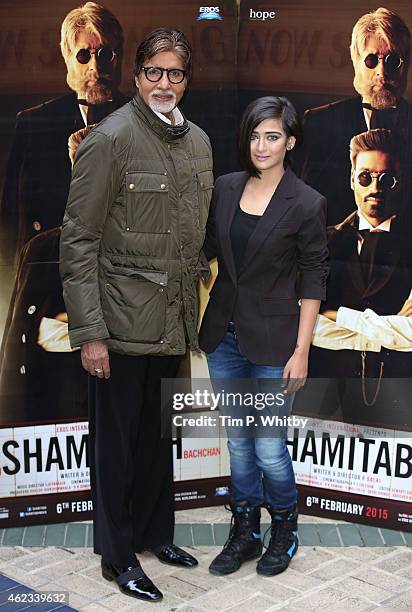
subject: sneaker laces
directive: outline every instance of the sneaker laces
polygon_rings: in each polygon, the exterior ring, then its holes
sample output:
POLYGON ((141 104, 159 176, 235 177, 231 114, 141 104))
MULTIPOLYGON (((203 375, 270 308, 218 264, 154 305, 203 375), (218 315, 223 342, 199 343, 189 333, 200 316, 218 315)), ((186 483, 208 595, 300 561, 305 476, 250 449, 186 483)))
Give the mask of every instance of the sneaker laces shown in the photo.
POLYGON ((276 520, 269 526, 265 532, 263 539, 263 545, 265 549, 271 552, 276 553, 283 554, 287 548, 289 544, 290 535, 292 530, 290 527, 290 524, 288 520, 276 520), (269 530, 271 533, 271 537, 268 545, 265 544, 266 537, 269 530))
MULTIPOLYGON (((244 513, 240 512, 232 513, 230 525, 229 535, 222 549, 222 553, 231 552, 238 553, 241 549, 241 542, 238 538, 245 540, 249 539, 244 536, 249 536, 250 528, 242 522, 241 517, 244 513)), ((231 511, 230 506, 225 505, 225 509, 231 511)))

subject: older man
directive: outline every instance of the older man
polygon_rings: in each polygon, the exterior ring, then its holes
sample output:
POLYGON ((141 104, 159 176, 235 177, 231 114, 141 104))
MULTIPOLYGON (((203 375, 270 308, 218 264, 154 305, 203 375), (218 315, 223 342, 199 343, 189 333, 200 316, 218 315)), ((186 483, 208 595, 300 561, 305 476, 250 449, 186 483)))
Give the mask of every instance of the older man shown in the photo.
MULTIPOLYGON (((63 418, 85 417, 87 413, 87 381, 81 366, 79 354, 71 352, 67 332, 67 320, 58 269, 60 227, 66 205, 71 173, 68 145, 69 136, 87 124, 95 122, 126 102, 127 98, 117 91, 121 76, 123 37, 121 25, 110 11, 93 2, 69 11, 63 22, 61 30, 61 50, 67 66, 67 82, 74 92, 21 112, 17 118, 15 138, 10 156, 1 206, 2 229, 15 243, 6 255, 11 259, 17 248, 18 271, 3 338, 0 373, 0 422, 14 424, 25 422, 48 421, 55 422, 63 418)), ((0 248, 6 249, 4 240, 0 248)))
POLYGON ((146 600, 158 600, 163 596, 145 574, 136 559, 134 552, 149 548, 161 561, 179 566, 192 566, 198 563, 191 555, 173 545, 174 515, 171 440, 160 438, 160 378, 174 377, 187 345, 198 350, 197 330, 199 260, 213 183, 211 147, 206 133, 185 119, 178 107, 191 73, 191 51, 185 36, 176 30, 160 29, 149 33, 138 46, 135 63, 135 81, 138 91, 133 100, 100 123, 78 148, 62 232, 60 265, 69 320, 69 334, 72 347, 81 346, 82 362, 90 377, 90 414, 95 551, 102 555, 102 575, 109 580, 116 580, 122 592, 146 600))
POLYGON ((401 212, 411 221, 410 206, 405 207, 410 194, 410 176, 412 167, 412 106, 401 97, 406 87, 410 56, 411 37, 409 29, 400 17, 386 8, 380 8, 364 15, 358 20, 353 29, 350 51, 355 74, 353 83, 358 95, 305 112, 303 145, 299 153, 302 178, 328 198, 328 223, 333 224, 339 222, 352 211, 352 197, 350 189, 350 165, 347 153, 350 141, 353 136, 368 129, 381 128, 391 129, 406 145, 399 154, 404 177, 401 196, 401 212))

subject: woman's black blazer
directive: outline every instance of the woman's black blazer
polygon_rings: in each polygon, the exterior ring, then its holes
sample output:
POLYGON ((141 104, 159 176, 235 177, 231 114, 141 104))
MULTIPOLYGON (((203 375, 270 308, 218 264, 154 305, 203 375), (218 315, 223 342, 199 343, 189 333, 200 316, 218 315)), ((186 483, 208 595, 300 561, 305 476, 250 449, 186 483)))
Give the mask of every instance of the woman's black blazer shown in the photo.
POLYGON ((327 273, 326 201, 323 196, 296 177, 292 170, 287 169, 248 242, 240 271, 237 277, 230 239, 230 228, 248 177, 247 172, 237 172, 222 176, 216 181, 210 215, 208 220, 204 251, 209 260, 218 257, 218 273, 200 329, 200 346, 206 352, 213 352, 224 337, 229 321, 234 320, 240 350, 252 363, 283 366, 295 350, 298 330, 300 298, 325 299, 327 273))

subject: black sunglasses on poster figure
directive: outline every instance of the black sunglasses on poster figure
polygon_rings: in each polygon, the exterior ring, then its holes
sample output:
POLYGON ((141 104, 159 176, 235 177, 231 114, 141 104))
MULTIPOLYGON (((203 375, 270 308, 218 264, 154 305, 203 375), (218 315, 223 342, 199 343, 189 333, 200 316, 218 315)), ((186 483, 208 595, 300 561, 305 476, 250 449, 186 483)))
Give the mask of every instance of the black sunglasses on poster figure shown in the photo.
POLYGON ((95 55, 97 61, 103 64, 107 64, 113 62, 116 56, 115 51, 110 47, 105 46, 95 49, 91 49, 83 48, 79 50, 76 54, 76 58, 79 63, 84 65, 90 62, 92 55, 95 55))
POLYGON ((378 185, 381 190, 393 190, 398 182, 396 178, 392 173, 388 172, 379 173, 379 172, 374 173, 366 170, 359 172, 356 176, 357 181, 362 187, 366 187, 372 184, 373 179, 377 178, 378 182, 378 185))

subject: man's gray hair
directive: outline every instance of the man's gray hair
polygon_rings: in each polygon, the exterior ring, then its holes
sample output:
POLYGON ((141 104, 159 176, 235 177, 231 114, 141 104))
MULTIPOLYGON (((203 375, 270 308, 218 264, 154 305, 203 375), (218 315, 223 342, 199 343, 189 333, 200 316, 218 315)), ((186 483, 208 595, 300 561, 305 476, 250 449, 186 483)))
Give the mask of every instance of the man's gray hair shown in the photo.
POLYGON ((109 10, 94 2, 87 2, 86 4, 74 9, 67 14, 62 24, 60 45, 62 54, 66 62, 76 47, 79 35, 84 32, 102 39, 112 46, 118 58, 119 67, 122 59, 124 39, 121 25, 115 16, 109 10))
POLYGON ((351 57, 354 64, 361 58, 370 37, 373 36, 385 43, 391 50, 399 53, 405 63, 405 67, 408 68, 409 64, 411 44, 411 37, 410 32, 406 24, 399 15, 385 8, 381 7, 374 11, 367 13, 360 17, 353 28, 350 49, 351 57))
POLYGON ((192 51, 189 42, 183 33, 177 30, 169 28, 159 28, 147 34, 138 46, 135 59, 134 70, 134 76, 137 77, 141 71, 143 66, 150 58, 159 53, 164 52, 174 52, 180 57, 187 73, 187 79, 190 79, 192 68, 192 51))

